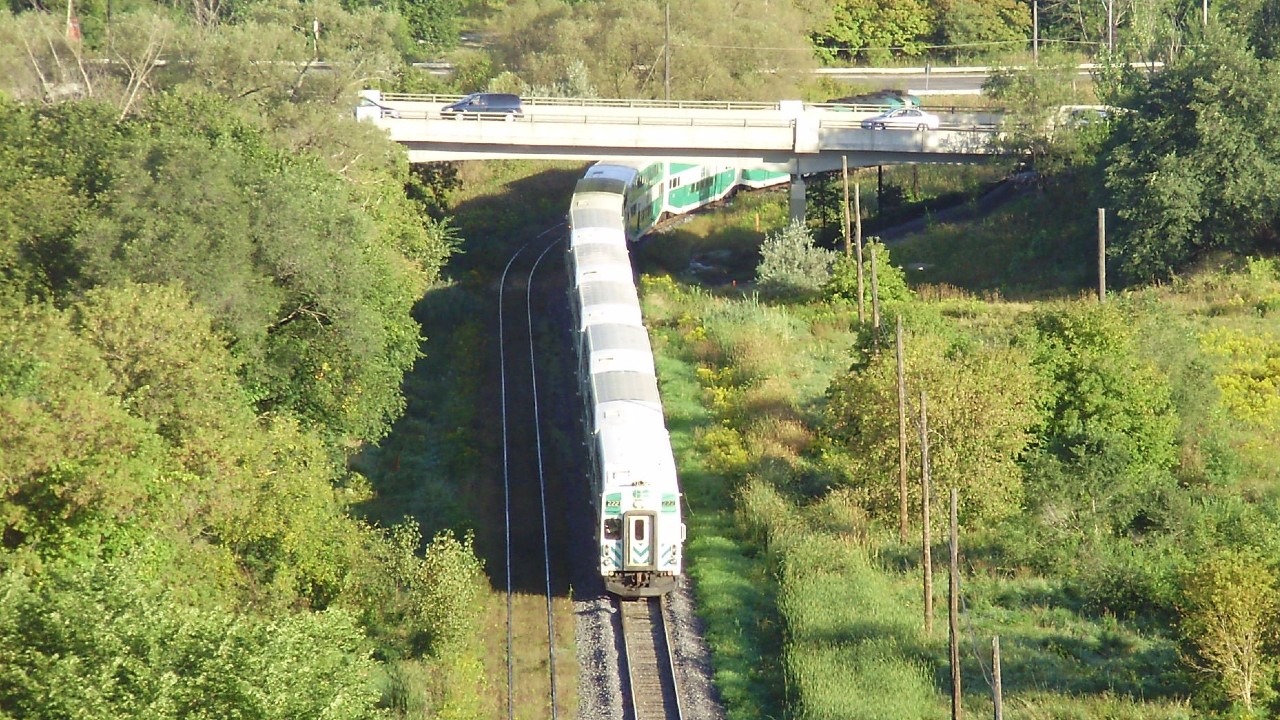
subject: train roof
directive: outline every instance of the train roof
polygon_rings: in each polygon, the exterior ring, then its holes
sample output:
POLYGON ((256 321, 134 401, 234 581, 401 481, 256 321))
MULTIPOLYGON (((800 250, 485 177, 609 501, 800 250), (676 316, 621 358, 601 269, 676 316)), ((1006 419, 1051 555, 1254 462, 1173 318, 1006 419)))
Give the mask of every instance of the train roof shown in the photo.
POLYGON ((668 433, 664 424, 641 421, 609 424, 602 429, 598 437, 604 491, 621 486, 645 485, 660 490, 677 491, 677 478, 675 464, 668 433))
POLYGON ((655 376, 655 364, 650 350, 646 348, 609 348, 604 350, 592 351, 590 355, 589 373, 594 377, 611 373, 626 372, 642 373, 651 376, 655 376))
POLYGON ((587 177, 576 181, 574 199, 588 199, 596 194, 607 194, 611 196, 620 196, 624 194, 630 182, 622 178, 606 177, 587 177))
POLYGON ((626 247, 625 233, 617 228, 584 225, 580 227, 572 227, 569 247, 573 248, 585 245, 604 244, 626 247))
POLYGON ((581 299, 582 312, 586 313, 591 311, 593 306, 606 305, 618 305, 639 307, 638 295, 634 285, 629 278, 625 280, 613 281, 606 280, 585 282, 578 286, 578 292, 581 299))
POLYGON ((651 370, 631 369, 593 374, 591 378, 592 392, 597 405, 613 402, 633 402, 658 405, 660 401, 656 379, 651 370))
POLYGON ((628 325, 643 327, 641 312, 639 305, 613 304, 605 304, 584 308, 581 313, 580 329, 588 328, 601 324, 628 325))
POLYGON ((627 160, 619 160, 601 161, 590 167, 584 175, 584 179, 607 178, 620 180, 630 183, 643 170, 656 162, 652 159, 635 159, 627 160))
POLYGON ((571 255, 575 285, 598 280, 611 280, 617 282, 633 282, 632 267, 625 247, 611 244, 593 243, 576 247, 571 251, 571 255))
POLYGON ((592 352, 599 352, 611 350, 634 350, 652 352, 651 344, 646 330, 643 326, 630 324, 596 324, 587 328, 587 343, 592 352))

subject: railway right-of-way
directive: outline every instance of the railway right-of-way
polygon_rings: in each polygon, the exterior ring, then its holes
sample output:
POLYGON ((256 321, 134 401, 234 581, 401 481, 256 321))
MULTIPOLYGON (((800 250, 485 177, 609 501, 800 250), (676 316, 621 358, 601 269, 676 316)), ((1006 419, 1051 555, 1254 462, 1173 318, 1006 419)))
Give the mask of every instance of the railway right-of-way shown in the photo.
POLYGON ((660 598, 619 601, 622 626, 627 683, 625 708, 631 720, 682 720, 683 714, 676 678, 674 652, 666 620, 667 610, 665 599, 660 598))

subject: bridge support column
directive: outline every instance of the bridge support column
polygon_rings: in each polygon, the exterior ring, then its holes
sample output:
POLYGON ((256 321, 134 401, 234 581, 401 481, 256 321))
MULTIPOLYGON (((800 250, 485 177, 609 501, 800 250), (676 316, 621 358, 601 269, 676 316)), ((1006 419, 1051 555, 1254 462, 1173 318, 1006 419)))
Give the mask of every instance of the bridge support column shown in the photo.
POLYGON ((801 176, 793 173, 790 177, 789 212, 790 220, 804 222, 805 218, 806 204, 806 185, 801 176))

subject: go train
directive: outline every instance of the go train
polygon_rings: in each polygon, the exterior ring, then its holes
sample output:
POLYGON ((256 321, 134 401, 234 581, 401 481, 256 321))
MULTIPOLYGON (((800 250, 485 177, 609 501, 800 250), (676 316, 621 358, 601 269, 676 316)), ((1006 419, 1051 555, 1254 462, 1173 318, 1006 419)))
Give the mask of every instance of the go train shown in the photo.
POLYGON ((607 591, 622 597, 655 597, 673 590, 682 572, 682 548, 685 536, 675 462, 659 396, 652 347, 642 318, 627 242, 637 240, 666 216, 688 212, 721 199, 742 186, 758 188, 787 181, 787 174, 649 161, 596 163, 578 182, 571 202, 568 262, 580 385, 591 468, 591 486, 599 551, 599 570, 607 591))

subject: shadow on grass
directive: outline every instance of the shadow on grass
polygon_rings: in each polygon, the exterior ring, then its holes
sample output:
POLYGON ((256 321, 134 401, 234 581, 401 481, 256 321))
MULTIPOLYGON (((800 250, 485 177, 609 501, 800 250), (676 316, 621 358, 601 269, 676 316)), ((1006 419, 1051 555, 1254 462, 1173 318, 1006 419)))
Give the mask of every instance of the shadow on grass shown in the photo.
POLYGON ((478 328, 469 325, 484 302, 464 286, 454 285, 431 290, 416 304, 414 315, 420 322, 424 339, 420 357, 402 382, 401 390, 406 400, 405 410, 386 438, 376 445, 366 447, 351 462, 352 468, 367 477, 374 495, 357 506, 356 511, 367 520, 385 526, 400 522, 407 516, 418 520, 425 539, 446 528, 466 530, 474 525, 464 501, 466 476, 454 472, 473 463, 478 450, 472 436, 479 434, 469 389, 475 385, 477 368, 463 360, 467 357, 464 342, 477 336, 478 328))
POLYGON ((401 384, 407 407, 384 440, 361 451, 350 465, 368 479, 373 496, 356 507, 355 512, 372 523, 391 526, 409 516, 417 520, 427 541, 440 530, 475 531, 475 548, 490 574, 501 570, 502 544, 501 428, 489 411, 496 403, 492 379, 497 376, 497 283, 513 252, 544 230, 563 221, 574 185, 583 172, 579 167, 551 167, 495 186, 493 190, 461 203, 451 209, 461 246, 442 273, 455 281, 428 291, 413 309, 423 336, 421 356, 401 384))
POLYGON ((463 201, 453 208, 453 222, 463 240, 463 253, 452 258, 447 269, 450 275, 461 280, 496 281, 514 251, 542 230, 565 221, 574 187, 584 173, 584 166, 574 167, 550 167, 527 176, 503 184, 498 192, 463 201))

